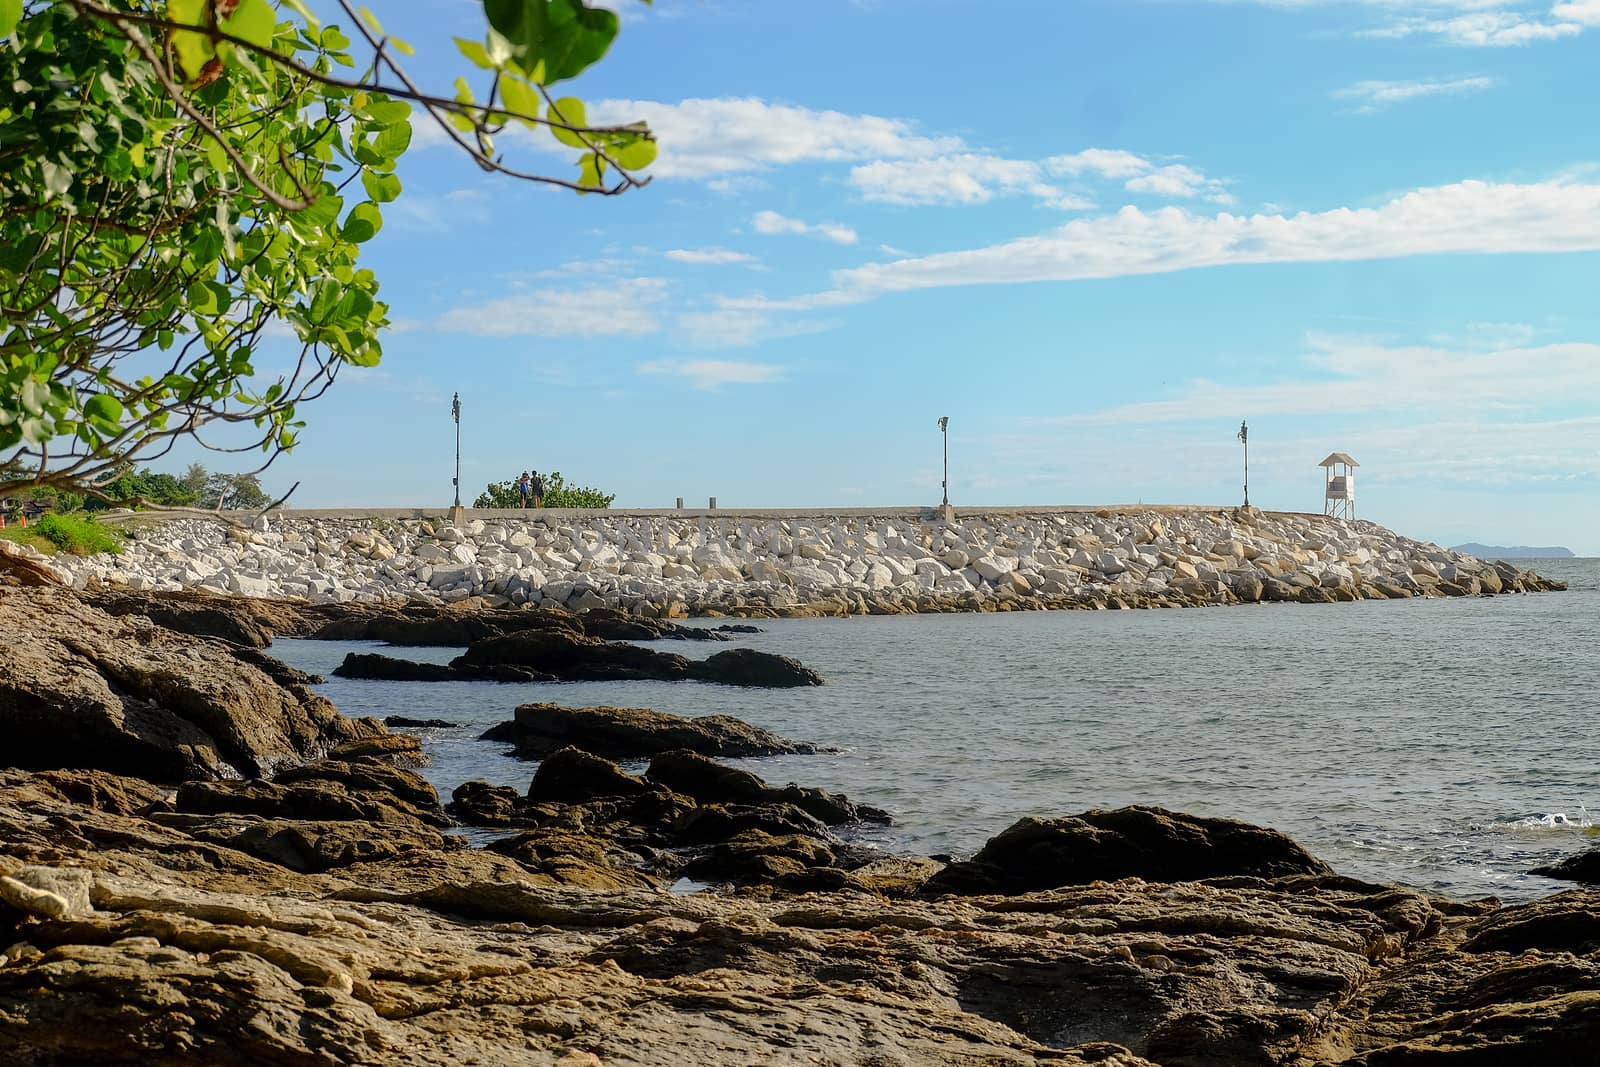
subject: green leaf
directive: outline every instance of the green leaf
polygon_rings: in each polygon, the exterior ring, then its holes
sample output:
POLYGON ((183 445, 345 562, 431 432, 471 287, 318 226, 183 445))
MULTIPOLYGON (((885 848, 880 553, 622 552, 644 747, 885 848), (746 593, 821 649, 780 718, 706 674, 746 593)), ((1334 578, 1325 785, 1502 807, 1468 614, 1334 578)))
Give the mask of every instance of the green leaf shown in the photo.
POLYGON ((276 16, 268 0, 240 0, 233 14, 219 23, 219 27, 222 31, 263 48, 269 48, 276 30, 276 16))
POLYGON ((324 193, 291 218, 296 227, 320 231, 336 220, 342 208, 343 201, 340 196, 324 193))
POLYGON ((484 9, 491 26, 510 43, 513 61, 527 74, 547 86, 574 77, 604 56, 618 32, 619 21, 614 12, 587 7, 581 0, 484 0, 484 9))
POLYGON ((481 69, 494 69, 496 65, 489 55, 483 43, 456 37, 453 39, 458 49, 468 60, 481 69))
POLYGON ((7 38, 22 18, 22 0, 0 0, 0 39, 7 38))
POLYGON ((123 416, 124 410, 122 403, 113 396, 105 394, 90 396, 83 406, 83 414, 89 421, 106 425, 113 428, 118 426, 123 416))
POLYGON ((369 8, 363 5, 358 8, 359 15, 362 19, 374 32, 380 36, 384 36, 384 31, 381 24, 377 18, 369 8))
MULTIPOLYGON (((575 97, 565 97, 554 101, 548 117, 551 122, 561 122, 569 126, 582 127, 587 125, 586 108, 582 101, 575 97)), ((580 135, 570 130, 552 126, 551 132, 559 142, 573 148, 587 149, 588 146, 580 135)))
POLYGON ((582 157, 580 164, 580 171, 579 184, 587 188, 594 189, 603 188, 603 178, 606 167, 605 163, 598 153, 589 153, 582 157))
POLYGON ((412 139, 412 125, 408 122, 385 126, 372 141, 372 149, 385 161, 392 162, 405 152, 412 139))
MULTIPOLYGON (((192 80, 198 77, 207 62, 216 54, 211 41, 207 36, 192 31, 178 31, 173 33, 172 40, 181 66, 187 78, 192 80)), ((167 7, 167 16, 169 20, 180 25, 209 26, 208 18, 209 0, 169 0, 167 7)))
POLYGON ((353 207, 342 226, 341 234, 345 239, 358 244, 369 240, 378 233, 382 226, 381 212, 374 203, 364 202, 353 207))
POLYGON ((656 158, 658 146, 655 141, 639 137, 620 143, 610 151, 609 155, 619 166, 627 170, 639 170, 650 165, 656 158))
POLYGON ((527 83, 514 75, 506 74, 501 77, 500 90, 505 106, 527 125, 532 127, 538 124, 531 120, 538 119, 540 112, 540 99, 536 91, 527 83))
POLYGON ((411 105, 403 100, 375 99, 368 102, 363 110, 367 116, 376 122, 386 125, 408 122, 412 111, 411 105))
POLYGON ((399 196, 402 187, 399 178, 393 174, 378 172, 367 168, 362 175, 362 184, 372 200, 382 203, 391 202, 399 196))

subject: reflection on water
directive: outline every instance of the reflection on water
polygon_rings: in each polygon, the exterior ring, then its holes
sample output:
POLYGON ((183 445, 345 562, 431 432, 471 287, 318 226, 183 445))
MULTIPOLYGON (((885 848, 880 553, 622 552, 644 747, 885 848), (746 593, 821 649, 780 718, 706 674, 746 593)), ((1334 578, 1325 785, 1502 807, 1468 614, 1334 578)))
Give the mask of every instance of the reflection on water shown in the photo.
MULTIPOLYGON (((1600 669, 1591 653, 1600 634, 1600 566, 1594 561, 1540 561, 1540 572, 1574 581, 1573 593, 1495 598, 1140 612, 1071 612, 774 621, 740 643, 797 657, 827 677, 827 687, 765 692, 685 683, 419 684, 332 680, 321 689, 348 714, 400 715, 460 722, 460 728, 422 730, 434 763, 425 771, 443 793, 471 777, 525 788, 534 768, 475 736, 529 701, 643 706, 683 715, 727 713, 789 737, 843 746, 840 752, 737 762, 776 783, 795 781, 839 791, 896 813, 897 828, 872 832, 873 842, 908 853, 969 852, 1017 818, 1142 802, 1284 829, 1347 874, 1462 896, 1529 898, 1561 886, 1523 872, 1591 843, 1585 831, 1600 794, 1588 735, 1594 725, 1600 669)), ((357 644, 280 641, 273 651, 296 667, 326 674, 357 644)), ((456 650, 408 648, 399 655, 444 661, 456 650)), ((672 650, 700 657, 716 648, 673 646, 672 650)))

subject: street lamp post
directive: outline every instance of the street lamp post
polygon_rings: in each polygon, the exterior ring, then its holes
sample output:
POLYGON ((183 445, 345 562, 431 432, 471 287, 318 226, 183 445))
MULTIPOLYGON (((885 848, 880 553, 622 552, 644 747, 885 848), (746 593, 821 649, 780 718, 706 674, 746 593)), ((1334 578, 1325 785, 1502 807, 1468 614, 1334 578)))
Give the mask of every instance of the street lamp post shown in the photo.
POLYGON ((939 417, 938 425, 942 435, 943 445, 943 478, 942 485, 943 493, 942 506, 949 507, 948 488, 948 417, 939 417))
POLYGON ((455 474, 453 479, 454 491, 454 507, 461 508, 460 487, 460 435, 461 405, 458 391, 453 397, 451 410, 456 429, 455 474))
POLYGON ((1243 446, 1244 480, 1244 507, 1250 507, 1248 491, 1248 429, 1247 424, 1243 419, 1237 437, 1243 446))

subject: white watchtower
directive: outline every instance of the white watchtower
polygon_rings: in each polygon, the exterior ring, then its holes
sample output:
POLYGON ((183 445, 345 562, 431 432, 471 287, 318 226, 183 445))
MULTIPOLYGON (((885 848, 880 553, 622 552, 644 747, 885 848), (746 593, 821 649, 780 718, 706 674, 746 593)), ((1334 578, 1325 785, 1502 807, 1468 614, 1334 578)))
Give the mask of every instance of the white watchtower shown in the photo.
POLYGON ((1331 454, 1319 464, 1325 471, 1325 514, 1350 520, 1355 519, 1355 499, 1354 468, 1360 465, 1348 453, 1336 452, 1331 454))

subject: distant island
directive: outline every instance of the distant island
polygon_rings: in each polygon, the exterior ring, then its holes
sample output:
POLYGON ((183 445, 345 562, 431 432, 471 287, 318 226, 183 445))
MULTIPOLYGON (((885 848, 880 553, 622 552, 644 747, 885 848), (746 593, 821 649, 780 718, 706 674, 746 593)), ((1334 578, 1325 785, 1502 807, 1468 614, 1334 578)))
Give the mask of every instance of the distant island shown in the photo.
POLYGON ((1494 546, 1475 543, 1454 546, 1452 550, 1481 558, 1490 557, 1531 559, 1536 558, 1574 558, 1575 554, 1569 549, 1564 547, 1494 546))

